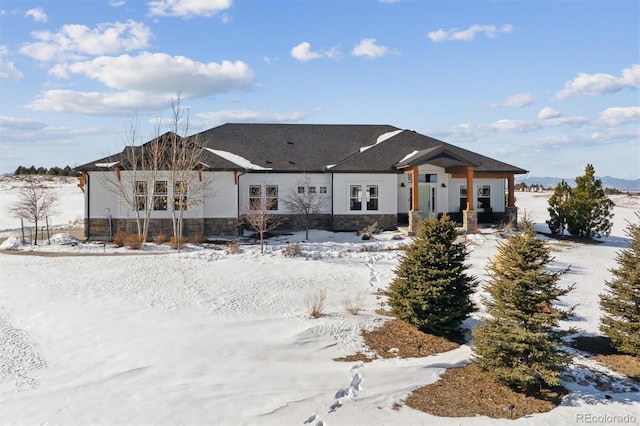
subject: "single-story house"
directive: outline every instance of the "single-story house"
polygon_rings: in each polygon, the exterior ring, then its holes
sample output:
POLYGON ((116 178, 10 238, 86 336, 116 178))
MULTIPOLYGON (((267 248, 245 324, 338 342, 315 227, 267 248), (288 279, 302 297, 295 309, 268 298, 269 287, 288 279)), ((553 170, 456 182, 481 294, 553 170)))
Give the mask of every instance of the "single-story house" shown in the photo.
MULTIPOLYGON (((281 227, 303 229, 299 215, 293 215, 285 200, 288 194, 314 193, 325 201, 313 217, 312 227, 337 231, 357 230, 376 222, 386 230, 407 224, 412 231, 422 218, 447 213, 469 230, 475 229, 478 223, 511 220, 515 217, 514 175, 528 173, 525 170, 418 133, 388 125, 241 124, 225 124, 181 139, 190 147, 200 147, 197 165, 189 171, 208 184, 191 185, 181 197, 196 201, 182 204, 185 233, 200 232, 206 237, 238 235, 241 216, 252 208, 252 201, 268 198, 270 214, 288 216, 281 227)), ((159 165, 156 172, 139 177, 146 167, 143 160, 134 167, 131 154, 151 144, 153 140, 137 147, 127 147, 120 153, 87 163, 75 169, 81 172, 80 185, 85 194, 85 232, 88 239, 103 239, 120 230, 131 230, 137 211, 152 203, 153 207, 149 213, 150 233, 162 231, 171 235, 171 218, 179 204, 175 174, 159 165), (148 202, 143 200, 149 187, 155 188, 148 202), (121 191, 113 190, 114 178, 120 183, 121 191)), ((176 137, 174 133, 158 137, 176 137)))

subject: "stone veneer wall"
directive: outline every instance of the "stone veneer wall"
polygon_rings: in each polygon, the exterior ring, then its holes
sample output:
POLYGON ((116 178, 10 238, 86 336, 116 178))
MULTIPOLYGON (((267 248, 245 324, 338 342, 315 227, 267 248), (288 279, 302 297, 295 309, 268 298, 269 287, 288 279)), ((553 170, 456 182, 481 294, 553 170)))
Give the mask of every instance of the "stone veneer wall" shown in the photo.
POLYGON ((365 215, 334 215, 334 221, 333 226, 335 231, 350 231, 359 230, 376 222, 385 230, 393 230, 397 229, 398 223, 398 218, 397 214, 380 214, 376 215, 372 214, 367 214, 365 215))
MULTIPOLYGON (((239 231, 238 218, 209 218, 189 219, 185 218, 183 221, 183 232, 187 239, 192 236, 200 233, 206 237, 219 236, 237 236, 239 231)), ((137 233, 137 228, 135 219, 120 219, 112 218, 111 223, 112 233, 110 233, 109 226, 109 220, 106 218, 95 218, 89 220, 85 219, 85 237, 91 240, 107 240, 114 234, 118 232, 137 233)), ((150 240, 159 233, 163 233, 169 237, 173 234, 173 227, 171 219, 150 219, 148 230, 148 239, 150 240)))
MULTIPOLYGON (((187 238, 196 234, 201 234, 207 237, 229 237, 238 236, 242 228, 249 229, 247 225, 241 225, 238 218, 210 218, 188 219, 184 218, 183 223, 183 232, 187 238)), ((394 214, 384 214, 374 215, 369 214, 365 215, 333 215, 333 230, 338 231, 352 231, 359 230, 376 222, 386 230, 393 230, 398 228, 398 216, 394 214)), ((105 218, 93 218, 89 220, 85 219, 85 237, 92 240, 107 240, 114 234, 118 232, 136 233, 137 231, 135 219, 111 219, 112 235, 109 229, 109 220, 105 218)), ((150 219, 149 225, 148 238, 152 239, 155 234, 163 233, 169 237, 173 234, 172 219, 150 219)), ((299 231, 304 230, 306 225, 304 216, 298 215, 288 215, 281 225, 276 229, 280 231, 299 231)), ((332 230, 331 214, 318 214, 311 217, 310 229, 321 229, 332 230)))

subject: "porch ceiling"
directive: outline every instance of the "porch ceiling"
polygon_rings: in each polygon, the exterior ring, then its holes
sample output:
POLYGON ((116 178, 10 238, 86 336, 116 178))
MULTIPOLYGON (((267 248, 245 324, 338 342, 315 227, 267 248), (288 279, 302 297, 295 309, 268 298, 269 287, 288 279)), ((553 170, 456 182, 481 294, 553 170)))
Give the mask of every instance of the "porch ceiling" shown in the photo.
POLYGON ((440 145, 435 147, 426 149, 419 151, 397 163, 395 167, 399 169, 404 168, 410 168, 424 164, 428 164, 438 166, 444 168, 469 167, 476 167, 477 164, 450 151, 444 146, 440 145))

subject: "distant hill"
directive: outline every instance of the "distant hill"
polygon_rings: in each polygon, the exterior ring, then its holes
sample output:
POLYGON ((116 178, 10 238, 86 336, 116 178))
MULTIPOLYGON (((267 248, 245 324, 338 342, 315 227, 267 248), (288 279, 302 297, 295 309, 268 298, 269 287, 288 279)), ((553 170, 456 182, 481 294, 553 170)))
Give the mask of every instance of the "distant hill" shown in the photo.
MULTIPOLYGON (((640 179, 631 180, 625 179, 620 179, 608 176, 595 178, 602 180, 604 188, 615 188, 622 191, 640 191, 640 179)), ((552 188, 554 187, 563 180, 563 178, 553 177, 532 177, 517 178, 515 179, 516 183, 524 182, 528 186, 536 184, 552 188)), ((570 186, 575 187, 575 178, 566 178, 564 179, 570 186)))

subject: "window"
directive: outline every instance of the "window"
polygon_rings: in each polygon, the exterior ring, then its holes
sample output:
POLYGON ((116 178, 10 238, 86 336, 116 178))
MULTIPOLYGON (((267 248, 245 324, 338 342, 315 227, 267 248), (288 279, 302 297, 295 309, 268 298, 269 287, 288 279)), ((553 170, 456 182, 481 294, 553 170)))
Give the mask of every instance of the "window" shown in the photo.
POLYGON ((135 205, 137 210, 146 210, 147 190, 147 183, 144 181, 136 181, 134 184, 134 199, 135 205))
POLYGON ((155 181, 155 190, 153 196, 153 210, 167 210, 167 196, 168 192, 167 191, 168 187, 167 185, 167 181, 155 181))
POLYGON ((262 205, 262 187, 257 185, 251 185, 249 188, 249 204, 251 210, 260 210, 262 205))
POLYGON ((266 188, 266 204, 267 210, 278 210, 278 186, 271 186, 267 185, 266 188))
POLYGON ((350 210, 354 211, 357 210, 362 210, 362 186, 358 185, 350 185, 350 210))
POLYGON ((186 210, 188 205, 187 200, 188 202, 187 195, 187 186, 186 182, 178 181, 174 183, 173 196, 173 210, 186 210))
POLYGON ((467 189, 466 185, 462 185, 461 187, 460 185, 460 197, 467 197, 467 189))
POLYGON ((316 187, 314 186, 309 186, 307 189, 309 194, 315 194, 316 192, 316 187))
POLYGON ((278 186, 272 185, 266 185, 266 191, 264 191, 265 197, 263 198, 262 185, 250 185, 249 190, 249 206, 251 210, 260 210, 264 209, 269 210, 278 210, 278 186))
POLYGON ((477 196, 480 197, 490 197, 490 185, 479 185, 477 189, 477 196))
POLYGON ((319 189, 319 193, 324 194, 328 193, 327 192, 327 187, 325 186, 320 186, 319 189))
POLYGON ((297 189, 297 193, 300 194, 304 194, 305 192, 305 187, 303 186, 298 186, 297 189))
POLYGON ((378 194, 378 185, 369 185, 366 187, 367 191, 367 210, 378 210, 378 199, 379 201, 378 194))

